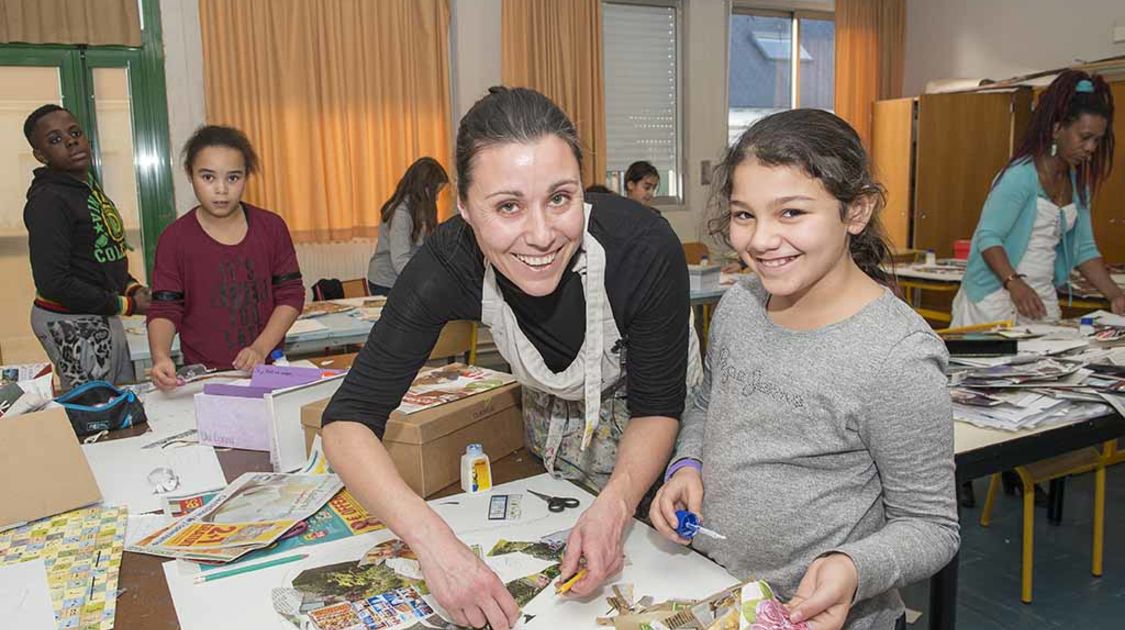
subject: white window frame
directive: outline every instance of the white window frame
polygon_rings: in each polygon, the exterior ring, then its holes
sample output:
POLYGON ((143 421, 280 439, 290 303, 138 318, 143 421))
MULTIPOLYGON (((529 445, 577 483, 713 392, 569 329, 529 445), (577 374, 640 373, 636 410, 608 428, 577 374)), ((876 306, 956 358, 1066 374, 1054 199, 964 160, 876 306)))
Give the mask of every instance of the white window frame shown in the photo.
MULTIPOLYGON (((611 4, 673 8, 675 12, 675 39, 676 105, 675 117, 676 185, 677 195, 663 195, 653 198, 653 206, 681 206, 684 202, 684 192, 686 160, 684 154, 684 123, 683 58, 684 12, 682 0, 602 0, 602 5, 611 4)), ((600 174, 604 181, 604 173, 600 174)), ((605 181, 598 182, 604 185, 605 181)))

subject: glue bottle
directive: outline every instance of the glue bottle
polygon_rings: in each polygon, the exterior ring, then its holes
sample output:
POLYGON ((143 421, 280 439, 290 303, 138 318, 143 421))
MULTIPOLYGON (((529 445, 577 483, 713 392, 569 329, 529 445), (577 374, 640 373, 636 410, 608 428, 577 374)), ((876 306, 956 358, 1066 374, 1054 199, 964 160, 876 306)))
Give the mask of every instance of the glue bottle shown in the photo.
POLYGON ((276 349, 271 352, 270 357, 273 365, 278 366, 288 366, 289 362, 281 349, 276 349))
POLYGON ((677 519, 676 532, 680 537, 691 541, 698 534, 703 534, 710 537, 718 539, 725 540, 725 536, 700 525, 698 515, 692 512, 685 510, 677 510, 676 515, 677 519))
POLYGON ((480 444, 475 443, 468 445, 461 459, 461 486, 464 492, 471 494, 476 494, 490 491, 492 487, 490 461, 480 444))
POLYGON ((1082 317, 1080 320, 1079 331, 1080 335, 1086 337, 1093 336, 1095 332, 1094 318, 1090 317, 1082 317))

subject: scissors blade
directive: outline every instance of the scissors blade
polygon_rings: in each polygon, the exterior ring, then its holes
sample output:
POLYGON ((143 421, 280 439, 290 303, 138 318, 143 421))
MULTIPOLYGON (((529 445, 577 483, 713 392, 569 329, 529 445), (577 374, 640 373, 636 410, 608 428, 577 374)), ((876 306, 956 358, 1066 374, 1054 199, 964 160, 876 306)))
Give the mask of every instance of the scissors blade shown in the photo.
POLYGON ((528 492, 532 494, 549 503, 555 498, 529 489, 528 492))

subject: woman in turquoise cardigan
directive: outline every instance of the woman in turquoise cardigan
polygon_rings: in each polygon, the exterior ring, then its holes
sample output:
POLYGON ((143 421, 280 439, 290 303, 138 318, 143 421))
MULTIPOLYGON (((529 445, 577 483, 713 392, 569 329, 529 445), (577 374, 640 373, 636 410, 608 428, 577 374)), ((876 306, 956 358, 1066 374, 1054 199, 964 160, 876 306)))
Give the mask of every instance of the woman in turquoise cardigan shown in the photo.
POLYGON ((1074 267, 1107 297, 1114 313, 1125 314, 1125 292, 1112 281, 1094 241, 1089 203, 1099 184, 1110 174, 1114 147, 1112 95, 1103 77, 1070 70, 1062 72, 1041 95, 1022 141, 1008 166, 999 174, 984 205, 973 239, 965 277, 953 304, 953 327, 1003 320, 1029 321, 1058 319, 1060 315, 1057 288, 1065 283, 1074 267))

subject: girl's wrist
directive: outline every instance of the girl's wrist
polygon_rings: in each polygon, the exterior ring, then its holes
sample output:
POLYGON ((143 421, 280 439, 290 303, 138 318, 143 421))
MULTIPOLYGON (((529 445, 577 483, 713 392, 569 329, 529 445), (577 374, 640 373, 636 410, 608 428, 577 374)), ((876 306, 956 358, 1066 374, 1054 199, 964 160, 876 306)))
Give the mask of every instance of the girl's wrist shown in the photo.
POLYGON ((1011 283, 1018 279, 1026 278, 1026 275, 1017 272, 1013 272, 1008 275, 1002 279, 1002 287, 1006 290, 1008 289, 1011 283))

